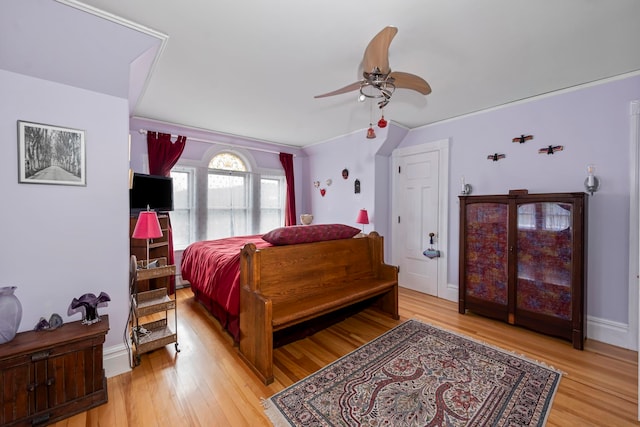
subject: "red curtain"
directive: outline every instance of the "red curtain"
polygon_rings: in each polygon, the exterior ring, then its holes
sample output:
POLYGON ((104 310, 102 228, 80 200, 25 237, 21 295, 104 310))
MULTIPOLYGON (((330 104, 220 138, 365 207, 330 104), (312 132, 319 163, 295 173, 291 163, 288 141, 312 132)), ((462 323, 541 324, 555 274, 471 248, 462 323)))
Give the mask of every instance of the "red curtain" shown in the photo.
POLYGON ((159 133, 147 131, 147 141, 149 165, 149 174, 154 175, 169 176, 172 168, 177 162, 185 148, 186 140, 186 136, 178 136, 175 142, 171 142, 171 134, 159 133))
POLYGON ((296 225, 295 189, 294 182, 294 177, 293 154, 281 153, 279 155, 280 161, 285 171, 286 185, 287 189, 285 207, 285 226, 296 225))
MULTIPOLYGON (((170 176, 171 169, 176 164, 185 148, 186 140, 186 136, 178 136, 175 142, 171 142, 171 134, 147 131, 147 142, 149 165, 149 174, 153 175, 170 176)), ((172 224, 168 215, 168 250, 169 254, 168 264, 175 265, 175 258, 173 248, 172 224)), ((175 293, 175 276, 170 276, 170 286, 169 293, 175 293)))

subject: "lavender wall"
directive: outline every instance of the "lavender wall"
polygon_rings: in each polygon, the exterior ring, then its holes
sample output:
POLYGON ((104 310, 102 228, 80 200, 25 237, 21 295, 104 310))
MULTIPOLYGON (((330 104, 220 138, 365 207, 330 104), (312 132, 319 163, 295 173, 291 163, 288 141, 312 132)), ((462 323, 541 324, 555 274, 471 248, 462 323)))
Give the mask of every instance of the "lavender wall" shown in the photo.
MULTIPOLYGON (((388 159, 393 149, 450 139, 448 244, 450 248, 447 267, 448 283, 458 285, 459 191, 461 175, 473 186, 473 194, 503 194, 512 189, 528 189, 530 193, 583 191, 587 164, 596 163, 597 175, 601 180, 601 190, 589 199, 588 303, 587 314, 591 327, 587 332, 591 338, 634 349, 637 343, 635 313, 629 313, 629 242, 637 243, 637 236, 630 236, 629 220, 631 181, 630 151, 631 101, 640 99, 640 75, 556 93, 409 131, 391 125, 389 131, 378 131, 378 138, 371 140, 364 139, 364 130, 305 148, 307 156, 302 194, 309 194, 309 211, 315 215, 315 222, 339 222, 354 225, 358 208, 368 208, 372 222, 366 230, 377 230, 387 237, 391 228, 389 217, 392 190, 388 159), (538 154, 538 149, 549 145, 564 145, 564 150, 553 155, 538 154), (323 198, 311 182, 319 180, 322 188, 326 179, 334 181, 323 198), (522 134, 534 134, 534 139, 524 144, 513 143, 511 139, 522 134), (352 184, 355 177, 362 181, 362 194, 354 195, 352 184), (496 152, 506 154, 506 158, 497 162, 488 160, 487 156, 496 152), (345 166, 351 171, 348 182, 343 181, 339 173, 345 166)), ((389 259, 391 246, 388 238, 385 247, 385 258, 389 259)))
POLYGON ((65 322, 81 320, 80 313, 69 317, 67 311, 72 299, 86 293, 107 292, 113 300, 98 312, 110 315, 110 330, 104 346, 123 348, 122 337, 128 314, 128 224, 127 163, 128 100, 71 87, 0 70, 0 139, 3 145, 3 154, 0 158, 0 198, 5 202, 0 214, 0 232, 3 242, 0 260, 0 286, 15 285, 23 307, 21 331, 32 329, 41 317, 48 319, 52 313, 59 313, 65 322), (18 184, 17 159, 17 119, 86 130, 86 187, 27 184, 18 184))
MULTIPOLYGON (((319 144, 305 147, 304 151, 308 158, 305 170, 305 179, 302 192, 310 194, 306 212, 314 214, 314 223, 340 223, 362 228, 355 221, 360 209, 367 209, 370 223, 364 226, 364 232, 376 231, 385 237, 390 236, 391 192, 390 155, 407 133, 407 129, 391 122, 387 128, 376 130, 377 137, 373 139, 366 139, 366 129, 319 144), (344 168, 349 170, 348 180, 343 179, 341 173, 344 168), (360 181, 360 193, 355 193, 355 179, 360 181), (319 189, 314 187, 314 181, 320 181, 319 189), (327 191, 323 197, 320 191, 323 187, 327 191), (333 182, 330 186, 326 184, 328 178, 333 182)), ((391 259, 391 239, 387 238, 385 242, 385 259, 388 263, 391 259)))
POLYGON ((178 163, 206 168, 212 152, 225 149, 238 150, 250 157, 253 165, 260 170, 283 170, 277 153, 282 152, 294 154, 294 165, 297 211, 301 214, 306 202, 306 196, 302 191, 301 179, 296 178, 303 175, 304 153, 299 147, 285 146, 242 137, 190 128, 141 118, 131 118, 130 123, 131 147, 131 156, 130 165, 135 172, 148 173, 148 159, 146 135, 139 133, 140 129, 187 136, 187 143, 178 163), (213 141, 220 144, 208 142, 213 141))
POLYGON ((374 165, 376 153, 386 138, 386 132, 378 132, 378 139, 366 139, 363 131, 305 148, 305 153, 309 156, 308 177, 303 184, 303 191, 309 194, 310 204, 306 213, 314 214, 314 223, 341 223, 360 228, 362 226, 355 222, 359 210, 364 208, 368 210, 370 224, 365 226, 365 232, 376 230, 381 226, 387 226, 379 223, 374 209, 375 191, 375 170, 374 165), (356 194, 354 189, 355 179, 360 181, 360 193, 356 194), (341 171, 346 168, 349 172, 348 180, 343 179, 341 171), (314 187, 314 181, 319 181, 319 188, 314 187), (326 194, 322 196, 320 189, 326 189, 326 194), (327 180, 331 180, 331 185, 327 185, 327 180))
MULTIPOLYGON (((302 186, 304 179, 304 166, 305 156, 300 148, 269 143, 252 139, 196 129, 140 118, 132 118, 130 122, 131 148, 131 167, 135 172, 148 173, 148 157, 146 136, 138 131, 142 129, 179 135, 186 135, 187 143, 179 161, 181 165, 196 167, 199 174, 205 173, 211 157, 217 152, 224 150, 234 150, 248 159, 255 170, 263 172, 271 170, 282 171, 278 153, 283 152, 294 154, 294 165, 297 217, 304 212, 308 195, 303 193, 302 186), (213 141, 218 143, 207 142, 213 141)), ((178 278, 181 276, 180 265, 182 258, 182 250, 175 250, 175 260, 178 278)))
MULTIPOLYGON (((400 145, 406 147, 451 137, 450 166, 450 182, 459 184, 461 175, 473 186, 473 194, 505 194, 511 189, 528 189, 530 193, 583 191, 587 164, 596 163, 596 174, 601 180, 601 190, 589 199, 588 316, 604 319, 625 325, 629 322, 628 303, 630 164, 630 101, 640 99, 640 76, 635 76, 513 105, 413 130, 400 145), (551 155, 537 153, 538 149, 549 145, 564 145, 564 151, 551 155), (535 139, 524 144, 512 143, 512 138, 522 134, 533 134, 535 139), (496 152, 506 154, 506 158, 497 162, 487 160, 487 155, 496 152)), ((451 185, 449 196, 449 248, 458 248, 459 229, 458 185, 451 185)), ((449 283, 458 283, 458 255, 451 250, 448 265, 449 283)))
MULTIPOLYGON (((587 332, 591 338, 631 348, 636 326, 629 311, 629 241, 637 241, 636 236, 629 236, 630 168, 630 101, 640 99, 640 76, 633 76, 534 99, 408 131, 394 124, 378 132, 378 138, 371 140, 364 138, 364 130, 305 148, 296 153, 297 213, 309 212, 315 216, 315 223, 343 223, 360 227, 355 222, 358 209, 367 208, 371 222, 366 231, 376 230, 388 237, 391 226, 389 218, 391 196, 389 160, 392 150, 446 139, 450 139, 449 241, 450 253, 447 266, 448 283, 458 285, 458 196, 460 177, 464 175, 476 194, 503 194, 512 189, 528 189, 531 193, 583 191, 587 164, 595 162, 602 185, 601 190, 589 199, 588 305, 587 317, 605 328, 592 328, 587 332), (552 155, 538 154, 538 149, 549 145, 563 145, 565 150, 552 155), (511 143, 512 138, 521 134, 534 134, 534 139, 524 144, 511 143), (496 152, 506 154, 506 158, 497 162, 486 160, 488 155, 496 152), (317 180, 327 192, 323 198, 312 182, 317 180), (361 181, 361 193, 355 195, 353 185, 356 178, 361 181), (344 167, 350 170, 349 178, 345 181, 340 174, 344 167), (610 330, 627 337, 610 338, 610 330)), ((131 127, 133 136, 132 165, 140 171, 147 153, 144 138, 136 131, 141 127, 179 134, 181 129, 134 121, 131 127)), ((197 162, 211 148, 210 144, 191 141, 183 157, 197 162)), ((195 136, 224 141, 225 137, 238 146, 267 146, 253 140, 209 133, 195 136)), ((274 167, 277 156, 255 155, 256 161, 264 168, 274 167)), ((387 238, 384 258, 391 259, 391 241, 387 238)))
MULTIPOLYGON (((146 136, 138 131, 142 129, 187 136, 187 144, 179 162, 188 164, 206 166, 209 160, 208 155, 212 150, 235 149, 244 150, 249 153, 257 168, 264 169, 283 170, 277 153, 282 152, 295 154, 294 167, 301 173, 301 160, 302 150, 298 147, 275 144, 249 138, 190 128, 142 118, 131 118, 130 123, 131 143, 131 167, 137 172, 148 173, 148 168, 146 136), (203 142, 205 141, 212 141, 217 143, 203 142)), ((302 194, 297 194, 302 199, 302 194)))

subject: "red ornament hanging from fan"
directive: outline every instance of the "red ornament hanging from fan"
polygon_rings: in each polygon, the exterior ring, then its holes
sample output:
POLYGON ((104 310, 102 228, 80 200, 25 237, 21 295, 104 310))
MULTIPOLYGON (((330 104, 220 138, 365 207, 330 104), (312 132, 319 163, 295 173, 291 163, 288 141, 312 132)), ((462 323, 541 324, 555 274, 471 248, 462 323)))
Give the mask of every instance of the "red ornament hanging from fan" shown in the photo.
POLYGON ((372 139, 376 138, 376 135, 374 130, 371 124, 367 131, 366 138, 368 139, 372 139))
POLYGON ((378 127, 381 128, 385 128, 387 126, 388 122, 385 119, 383 114, 378 122, 378 127))

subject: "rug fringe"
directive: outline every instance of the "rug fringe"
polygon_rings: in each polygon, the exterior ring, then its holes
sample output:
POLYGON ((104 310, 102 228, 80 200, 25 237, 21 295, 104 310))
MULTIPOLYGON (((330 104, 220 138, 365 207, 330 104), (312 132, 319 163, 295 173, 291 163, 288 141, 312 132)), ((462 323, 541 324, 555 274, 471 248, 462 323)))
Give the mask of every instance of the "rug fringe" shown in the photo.
POLYGON ((265 413, 273 425, 275 427, 291 427, 291 425, 273 403, 270 399, 261 398, 261 403, 264 408, 265 413))

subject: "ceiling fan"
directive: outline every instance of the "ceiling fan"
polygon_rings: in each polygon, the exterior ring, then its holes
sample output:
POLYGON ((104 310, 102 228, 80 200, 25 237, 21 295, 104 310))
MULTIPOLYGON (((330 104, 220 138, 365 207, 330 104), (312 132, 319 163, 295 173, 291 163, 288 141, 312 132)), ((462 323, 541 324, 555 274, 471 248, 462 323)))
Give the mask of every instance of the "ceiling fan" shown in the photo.
POLYGON ((392 26, 387 26, 378 33, 369 43, 365 51, 363 61, 363 79, 331 92, 315 96, 314 98, 322 98, 359 90, 361 100, 368 98, 382 98, 378 103, 381 109, 386 106, 396 88, 403 88, 413 90, 425 95, 431 94, 431 88, 425 80, 416 75, 404 72, 392 72, 389 66, 388 51, 392 40, 397 33, 398 29, 392 26))

